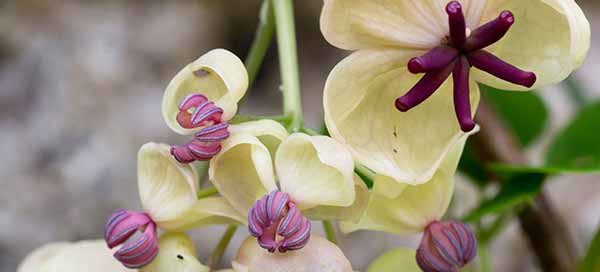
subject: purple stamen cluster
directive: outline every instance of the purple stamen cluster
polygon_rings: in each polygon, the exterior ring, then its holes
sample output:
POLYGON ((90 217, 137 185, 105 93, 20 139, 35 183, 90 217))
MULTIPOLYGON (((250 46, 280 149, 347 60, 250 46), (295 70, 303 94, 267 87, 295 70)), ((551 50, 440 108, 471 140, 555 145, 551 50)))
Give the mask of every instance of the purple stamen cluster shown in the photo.
POLYGON ((276 251, 283 252, 290 250, 297 250, 303 248, 308 242, 310 238, 311 224, 309 220, 303 216, 301 212, 290 198, 288 194, 276 190, 262 197, 256 203, 250 210, 248 216, 249 231, 251 235, 258 238, 258 242, 260 246, 272 253, 276 251))
POLYGON ((416 254, 417 265, 425 272, 456 272, 468 263, 476 256, 477 246, 476 238, 470 228, 466 225, 459 222, 451 221, 442 222, 438 221, 434 221, 425 228, 424 234, 416 254))
POLYGON ((156 225, 148 214, 120 209, 112 213, 105 226, 104 238, 109 248, 113 248, 119 245, 122 245, 120 249, 114 253, 114 257, 126 267, 134 269, 140 268, 150 263, 158 255, 158 244, 156 234, 156 225))
POLYGON ((221 150, 221 142, 230 136, 228 130, 229 125, 221 120, 223 112, 221 108, 217 106, 205 96, 201 94, 191 94, 182 101, 179 106, 179 112, 176 118, 177 122, 183 127, 189 129, 198 128, 202 127, 194 136, 190 141, 183 145, 174 145, 171 149, 171 153, 178 162, 185 163, 190 163, 197 160, 203 161, 209 160, 221 150), (192 113, 189 112, 193 109, 192 113))
POLYGON ((420 104, 432 95, 452 73, 454 86, 454 103, 456 115, 461 128, 464 132, 469 132, 476 126, 472 118, 469 94, 469 76, 471 65, 508 82, 530 88, 536 81, 536 75, 531 72, 524 71, 498 58, 484 49, 500 40, 508 31, 515 21, 513 14, 509 11, 504 11, 495 19, 472 31, 468 38, 465 20, 461 4, 457 1, 452 1, 446 6, 449 22, 449 36, 447 42, 432 49, 423 55, 410 60, 407 66, 409 71, 414 74, 425 73, 423 77, 404 95, 396 100, 395 105, 398 110, 405 112, 420 104))

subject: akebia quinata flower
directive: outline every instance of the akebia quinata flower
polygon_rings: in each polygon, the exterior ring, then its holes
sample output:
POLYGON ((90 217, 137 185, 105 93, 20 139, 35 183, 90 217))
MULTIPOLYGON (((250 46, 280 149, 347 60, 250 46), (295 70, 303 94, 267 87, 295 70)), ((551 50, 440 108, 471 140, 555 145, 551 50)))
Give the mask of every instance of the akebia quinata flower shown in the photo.
POLYGON ((452 146, 478 129, 472 119, 479 101, 478 83, 506 90, 525 90, 547 86, 561 81, 582 64, 590 45, 590 28, 584 14, 573 0, 502 0, 460 1, 425 0, 418 1, 400 0, 372 1, 368 0, 325 0, 321 18, 321 29, 325 38, 334 46, 355 52, 340 62, 330 73, 324 89, 325 122, 332 137, 348 145, 357 161, 376 172, 401 183, 421 184, 431 179, 442 160, 452 146))
POLYGON ((125 266, 131 268, 138 268, 145 267, 161 254, 160 241, 157 241, 157 230, 176 232, 211 224, 221 224, 226 223, 237 224, 245 222, 245 217, 236 211, 224 198, 217 196, 197 199, 199 176, 195 167, 191 165, 179 163, 170 153, 170 147, 164 144, 148 143, 141 147, 138 153, 138 186, 143 212, 138 212, 120 209, 114 212, 107 220, 104 236, 108 247, 117 249, 113 256, 125 266))
POLYGON ((354 163, 350 154, 343 145, 328 137, 322 136, 311 136, 300 133, 288 134, 284 127, 272 120, 263 120, 231 125, 231 136, 223 142, 223 150, 209 162, 209 176, 214 185, 236 210, 247 217, 250 233, 257 238, 259 245, 271 253, 301 250, 310 241, 310 219, 330 219, 359 220, 366 206, 368 191, 361 179, 353 173, 354 163))
POLYGON ((162 104, 162 115, 168 126, 177 133, 183 135, 192 135, 192 139, 182 145, 174 145, 171 149, 171 153, 180 163, 188 163, 198 160, 202 161, 209 160, 221 150, 221 142, 229 136, 228 127, 228 122, 235 114, 237 110, 237 104, 244 94, 248 86, 248 77, 246 69, 240 59, 232 53, 223 49, 215 49, 205 54, 179 71, 168 85, 165 91, 162 104))

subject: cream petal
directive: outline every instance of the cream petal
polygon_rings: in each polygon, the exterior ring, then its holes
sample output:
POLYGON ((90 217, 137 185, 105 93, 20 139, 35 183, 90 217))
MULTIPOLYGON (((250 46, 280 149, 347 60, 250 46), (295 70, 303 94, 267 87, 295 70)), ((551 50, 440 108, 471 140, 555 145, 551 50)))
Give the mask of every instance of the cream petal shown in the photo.
POLYGON ((242 215, 246 216, 249 210, 258 199, 269 192, 277 189, 273 168, 273 164, 269 150, 257 137, 243 133, 238 134, 233 134, 226 140, 222 144, 222 149, 217 156, 213 157, 209 164, 209 177, 211 181, 224 198, 242 215))
POLYGON ((196 252, 193 241, 186 235, 182 233, 165 233, 159 239, 159 251, 157 256, 151 263, 139 270, 141 272, 169 272, 173 271, 190 272, 209 272, 210 268, 200 263, 196 256, 196 252))
POLYGON ((234 270, 240 272, 244 271, 253 272, 303 272, 307 271, 316 272, 352 272, 351 264, 340 249, 336 245, 321 237, 312 234, 308 243, 304 248, 294 251, 289 251, 285 253, 271 253, 259 247, 258 243, 253 236, 244 241, 238 252, 238 254, 234 261, 234 270))
POLYGON ((248 76, 244 65, 238 57, 229 51, 222 49, 215 49, 208 52, 193 62, 184 67, 171 81, 165 91, 162 103, 162 115, 168 126, 175 132, 184 135, 192 134, 196 129, 186 129, 180 126, 175 119, 179 111, 178 107, 181 101, 187 96, 194 93, 202 94, 224 110, 222 118, 225 121, 231 119, 235 114, 237 110, 237 104, 246 92, 248 85, 248 76))
POLYGON ((162 221, 170 221, 179 217, 196 204, 199 178, 195 168, 190 164, 181 164, 176 161, 170 153, 170 148, 167 144, 147 143, 141 147, 138 153, 138 187, 143 208, 160 227, 162 221))
POLYGON ((256 137, 268 148, 273 158, 279 145, 283 140, 289 136, 287 130, 279 123, 273 120, 265 119, 266 120, 251 121, 233 125, 230 126, 229 129, 230 134, 239 134, 244 133, 249 134, 256 137))
POLYGON ((322 136, 311 136, 301 133, 294 133, 283 141, 276 153, 275 160, 276 171, 282 192, 287 192, 301 209, 311 208, 320 205, 347 207, 351 205, 355 198, 355 184, 353 178, 354 163, 351 155, 345 146, 328 137, 322 136))
POLYGON ((390 251, 389 251, 378 257, 375 261, 371 263, 368 269, 368 272, 397 272, 395 271, 414 272, 421 271, 416 261, 416 250, 412 249, 404 248, 400 248, 390 251))
POLYGON ((463 140, 453 147, 431 180, 424 184, 420 185, 410 185, 406 186, 401 184, 396 185, 405 187, 397 197, 393 198, 388 198, 385 194, 381 194, 374 190, 371 194, 369 203, 366 211, 361 221, 355 224, 345 222, 342 228, 343 231, 348 232, 364 229, 383 231, 400 234, 415 233, 422 231, 427 224, 434 220, 439 220, 445 214, 451 199, 454 187, 454 176, 459 159, 463 149, 465 140, 463 140))
POLYGON ((325 0, 320 19, 320 25, 321 31, 328 42, 337 47, 348 50, 383 48, 384 47, 429 49, 437 46, 443 38, 447 35, 448 29, 447 17, 444 11, 444 2, 437 0, 383 0, 379 1, 367 0, 325 0))
POLYGON ((160 222, 160 228, 171 231, 182 231, 196 228, 207 225, 228 224, 247 224, 247 218, 234 209, 224 197, 208 197, 197 200, 194 206, 173 220, 160 222))
POLYGON ((69 242, 58 242, 45 245, 35 250, 29 254, 17 268, 17 272, 78 272, 82 271, 91 272, 103 272, 107 271, 116 272, 136 271, 126 268, 113 257, 110 249, 108 249, 104 240, 88 240, 71 243, 69 242))
MULTIPOLYGON (((372 51, 362 50, 350 55, 336 66, 327 79, 324 96, 325 121, 332 137, 348 146, 357 161, 378 173, 393 178, 396 182, 418 185, 430 180, 451 147, 468 136, 460 130, 454 111, 452 79, 447 80, 429 99, 407 112, 399 112, 394 105, 394 100, 409 90, 421 76, 407 72, 406 63, 413 54, 407 51, 388 50, 384 51, 372 51)), ((471 102, 474 113, 479 100, 478 85, 471 81, 471 102)))
POLYGON ((346 207, 332 206, 319 206, 302 211, 303 215, 314 220, 334 220, 357 221, 361 218, 367 206, 369 198, 369 190, 360 177, 354 174, 355 190, 356 194, 355 199, 351 206, 346 207))
MULTIPOLYGON (((537 76, 537 81, 533 88, 537 88, 558 83, 563 80, 575 69, 582 65, 590 46, 590 25, 581 9, 574 0, 496 0, 489 3, 482 18, 482 24, 496 17, 503 10, 511 10, 515 16, 515 23, 507 34, 502 40, 491 46, 488 50, 504 60, 522 69, 535 72, 537 76)), ((523 90, 523 88, 496 78, 482 71, 476 70, 474 75, 481 82, 500 89, 513 90, 523 90)))

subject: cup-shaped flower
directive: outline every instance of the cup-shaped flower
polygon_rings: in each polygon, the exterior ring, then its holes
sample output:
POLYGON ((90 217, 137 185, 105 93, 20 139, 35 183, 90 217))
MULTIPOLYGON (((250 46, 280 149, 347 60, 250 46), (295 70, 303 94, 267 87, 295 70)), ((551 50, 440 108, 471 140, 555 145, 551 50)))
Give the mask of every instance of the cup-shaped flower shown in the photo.
POLYGON ((351 272, 352 268, 350 263, 341 250, 336 245, 321 237, 315 235, 310 240, 306 246, 299 250, 283 253, 276 253, 272 254, 266 251, 262 250, 256 240, 251 237, 246 240, 239 249, 237 256, 233 262, 233 267, 236 272, 250 272, 254 271, 275 272, 299 272, 304 271, 325 272, 351 272))
POLYGON ((222 49, 215 49, 205 54, 182 69, 171 81, 165 91, 162 104, 162 115, 168 126, 177 133, 184 135, 194 134, 192 139, 183 145, 174 145, 171 150, 171 154, 181 163, 188 163, 198 160, 209 160, 221 150, 221 142, 229 136, 227 121, 235 115, 238 101, 243 97, 248 85, 248 76, 244 66, 240 59, 229 51, 222 49))
POLYGON ((356 160, 371 169, 398 182, 416 185, 430 180, 451 147, 476 128, 472 118, 479 100, 478 82, 502 89, 521 90, 546 86, 561 81, 583 62, 590 45, 590 33, 589 24, 581 10, 573 0, 527 0, 449 1, 427 0, 418 1, 400 0, 372 1, 368 0, 325 0, 321 18, 321 30, 328 41, 339 48, 356 51, 338 64, 329 75, 324 92, 325 121, 332 137, 348 145, 356 160))
MULTIPOLYGON (((115 272, 138 271, 136 270, 127 268, 112 257, 112 251, 107 248, 103 240, 88 240, 71 243, 72 242, 57 242, 44 245, 33 251, 22 262, 16 271, 21 272, 78 272, 82 271, 91 272, 103 272, 108 271, 115 272)), ((158 240, 158 245, 161 249, 160 253, 150 264, 139 270, 141 272, 167 272, 174 271, 197 272, 209 272, 208 267, 204 266, 196 259, 195 250, 191 241, 185 234, 175 233, 168 233, 161 236, 158 240)))
POLYGON ((310 231, 310 223, 307 219, 335 219, 358 220, 366 207, 367 189, 359 178, 353 175, 354 164, 351 155, 344 146, 330 138, 322 136, 310 136, 300 133, 289 135, 281 125, 271 120, 261 120, 231 126, 231 136, 223 142, 223 150, 210 161, 209 176, 214 185, 236 210, 249 218, 250 231, 259 238, 262 246, 272 252, 276 249, 283 251, 299 249, 309 240, 307 236, 310 231), (282 240, 277 240, 277 235, 286 237, 282 240))

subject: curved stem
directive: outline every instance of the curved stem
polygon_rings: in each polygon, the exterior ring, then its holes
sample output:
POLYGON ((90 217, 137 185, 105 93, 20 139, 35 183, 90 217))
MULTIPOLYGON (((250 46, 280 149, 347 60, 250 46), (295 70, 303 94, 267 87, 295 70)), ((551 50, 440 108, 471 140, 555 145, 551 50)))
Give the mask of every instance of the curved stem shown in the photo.
POLYGON ((331 221, 325 220, 323 220, 322 223, 326 236, 327 239, 331 242, 335 244, 337 244, 337 240, 335 230, 331 221))
POLYGON ((218 194, 218 192, 216 188, 214 187, 211 187, 204 189, 197 192, 197 198, 199 199, 211 196, 218 194))
POLYGON ((210 258, 208 262, 208 266, 210 267, 211 271, 217 267, 221 260, 223 255, 229 244, 237 229, 237 225, 230 225, 226 230, 223 235, 221 239, 210 258))
POLYGON ((292 117, 291 122, 288 129, 293 132, 297 132, 302 128, 303 118, 301 102, 300 86, 298 66, 297 50, 293 9, 293 0, 272 0, 272 4, 275 16, 275 20, 277 36, 278 48, 282 83, 283 101, 283 106, 284 114, 292 117))
POLYGON ((264 0, 261 7, 259 19, 260 19, 256 34, 247 57, 245 61, 245 65, 248 72, 249 85, 251 87, 261 67, 265 56, 269 48, 274 32, 274 19, 270 2, 270 0, 264 0))
POLYGON ((268 119, 278 122, 285 126, 289 124, 291 117, 289 116, 283 115, 267 116, 249 115, 245 115, 237 114, 228 122, 231 124, 237 124, 249 121, 254 121, 268 119))

